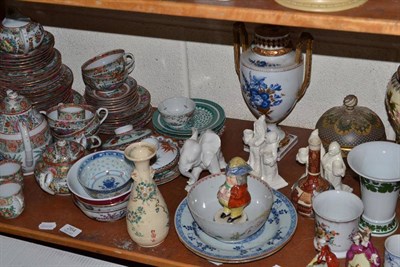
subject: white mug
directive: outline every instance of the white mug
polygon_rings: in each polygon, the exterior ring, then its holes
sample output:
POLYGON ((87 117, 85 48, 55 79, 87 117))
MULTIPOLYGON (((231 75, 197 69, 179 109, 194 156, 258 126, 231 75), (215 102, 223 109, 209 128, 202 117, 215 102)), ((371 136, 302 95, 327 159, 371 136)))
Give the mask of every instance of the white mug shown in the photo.
POLYGON ((312 202, 315 215, 315 232, 314 245, 318 250, 320 246, 328 245, 331 251, 339 258, 345 258, 348 250, 352 244, 352 236, 358 232, 358 223, 363 211, 363 204, 360 198, 354 194, 346 191, 332 190, 327 190, 315 196, 312 202))
POLYGON ((400 266, 400 234, 396 234, 389 237, 385 240, 385 246, 384 263, 384 267, 391 267, 400 266))
POLYGON ((10 219, 18 217, 23 211, 25 206, 24 201, 24 197, 22 187, 19 183, 7 183, 0 185, 0 215, 6 219, 10 219))

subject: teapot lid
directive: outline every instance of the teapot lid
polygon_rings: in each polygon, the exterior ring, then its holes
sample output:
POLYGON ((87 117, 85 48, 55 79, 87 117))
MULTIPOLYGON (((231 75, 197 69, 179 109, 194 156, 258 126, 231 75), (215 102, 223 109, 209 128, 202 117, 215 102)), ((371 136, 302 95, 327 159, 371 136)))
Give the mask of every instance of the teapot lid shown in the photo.
POLYGON ((377 114, 367 107, 358 106, 358 98, 354 95, 347 95, 343 101, 343 105, 341 106, 334 107, 326 111, 319 119, 315 127, 319 130, 319 135, 326 150, 332 141, 337 141, 341 146, 344 157, 355 146, 365 142, 374 141, 381 141, 386 140, 386 135, 384 126, 382 121, 377 114))
POLYGON ((6 91, 6 96, 0 104, 0 113, 10 115, 16 115, 22 113, 31 109, 32 105, 30 101, 25 97, 10 89, 6 91))
POLYGON ((68 163, 70 164, 76 161, 85 155, 86 151, 84 147, 80 144, 74 141, 63 140, 59 140, 51 145, 46 147, 46 149, 43 153, 43 160, 48 163, 58 164, 63 163, 68 163))

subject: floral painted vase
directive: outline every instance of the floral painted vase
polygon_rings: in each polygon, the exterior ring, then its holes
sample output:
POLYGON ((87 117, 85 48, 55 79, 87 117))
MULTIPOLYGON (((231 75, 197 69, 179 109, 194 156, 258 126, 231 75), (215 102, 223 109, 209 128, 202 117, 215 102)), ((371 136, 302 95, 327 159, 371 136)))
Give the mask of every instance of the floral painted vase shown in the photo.
POLYGON ((397 72, 394 73, 392 77, 387 86, 386 96, 385 100, 385 104, 389 117, 389 119, 394 130, 396 135, 396 143, 400 144, 400 67, 399 65, 397 72))
POLYGON ((264 114, 268 126, 268 130, 277 131, 281 143, 287 143, 289 137, 276 125, 287 117, 297 103, 305 93, 310 83, 311 71, 312 49, 313 37, 307 33, 302 33, 299 41, 295 49, 293 49, 290 34, 282 28, 275 27, 264 25, 256 28, 254 40, 249 47, 247 33, 243 23, 236 23, 234 26, 234 38, 235 68, 240 81, 242 94, 250 110, 257 118, 264 114), (306 47, 306 55, 304 60, 301 49, 304 44, 306 47))
POLYGON ((154 171, 150 166, 150 159, 156 155, 157 148, 152 144, 144 142, 137 142, 128 146, 124 151, 125 157, 134 162, 135 166, 132 176, 134 183, 127 208, 127 213, 126 217, 128 233, 134 242, 143 247, 153 247, 162 243, 168 234, 169 228, 169 213, 168 208, 156 184, 153 179, 154 171))

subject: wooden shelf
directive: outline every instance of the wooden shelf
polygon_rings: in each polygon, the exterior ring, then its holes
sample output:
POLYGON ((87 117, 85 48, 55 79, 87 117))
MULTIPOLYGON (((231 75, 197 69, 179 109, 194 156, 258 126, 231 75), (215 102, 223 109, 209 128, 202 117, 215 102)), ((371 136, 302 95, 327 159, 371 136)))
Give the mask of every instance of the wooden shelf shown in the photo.
POLYGON ((181 0, 177 1, 167 0, 104 0, 100 1, 96 0, 20 0, 16 2, 28 2, 40 4, 58 5, 63 6, 125 11, 196 18, 272 24, 298 27, 355 32, 392 35, 400 35, 400 2, 395 0, 384 0, 376 1, 370 0, 363 5, 359 7, 344 11, 327 13, 307 12, 299 11, 283 7, 272 0, 233 0, 229 1, 207 0, 181 0))
MULTIPOLYGON (((70 196, 52 196, 41 190, 33 176, 25 177, 25 186, 24 191, 26 202, 26 207, 24 211, 18 218, 10 220, 0 219, 0 233, 41 241, 48 245, 55 245, 73 248, 84 253, 88 252, 97 254, 99 258, 103 256, 110 256, 116 259, 126 260, 159 266, 216 266, 189 251, 180 241, 174 227, 174 217, 176 209, 186 195, 185 186, 188 179, 181 176, 173 181, 160 186, 159 188, 167 203, 170 213, 170 229, 166 240, 160 245, 154 248, 142 248, 136 245, 130 238, 126 229, 126 223, 125 219, 110 223, 98 222, 87 217, 75 206, 70 196), (58 230, 65 224, 70 224, 84 230, 75 238, 71 238, 58 230), (51 231, 42 231, 37 228, 42 221, 57 222, 57 228, 51 231)), ((314 220, 299 216, 297 228, 293 237, 282 249, 263 259, 244 264, 246 266, 272 266, 276 264, 283 266, 305 266, 316 255, 313 244, 314 228, 314 220)), ((279 163, 279 173, 290 185, 280 190, 284 195, 289 196, 292 184, 303 174, 305 167, 297 163, 295 159, 298 148, 307 146, 307 140, 311 131, 292 127, 283 127, 289 132, 298 136, 299 142, 279 163)), ((244 152, 241 139, 243 130, 252 128, 254 122, 231 119, 227 119, 225 132, 222 136, 222 150, 227 161, 234 156, 248 157, 248 153, 244 152)), ((349 168, 343 182, 354 188, 354 192, 359 195, 359 181, 349 168)), ((385 238, 374 238, 372 240, 377 248, 381 257, 383 257, 385 238)), ((397 205, 397 214, 400 214, 400 205, 397 205)), ((345 260, 341 260, 342 267, 345 260)), ((209 174, 205 171, 203 175, 209 174)))

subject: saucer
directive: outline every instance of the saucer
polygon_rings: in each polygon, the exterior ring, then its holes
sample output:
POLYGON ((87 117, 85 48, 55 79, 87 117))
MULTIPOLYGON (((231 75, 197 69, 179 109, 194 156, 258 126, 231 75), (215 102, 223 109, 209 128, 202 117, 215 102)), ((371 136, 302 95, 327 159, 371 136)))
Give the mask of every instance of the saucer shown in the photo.
POLYGON ((153 115, 153 125, 155 129, 170 136, 176 136, 181 137, 185 136, 190 137, 192 134, 192 127, 198 128, 199 133, 207 129, 215 130, 215 129, 220 127, 224 123, 225 119, 225 113, 222 107, 216 103, 205 99, 199 99, 193 98, 193 100, 196 104, 196 106, 193 118, 190 123, 181 128, 177 130, 172 128, 162 119, 160 114, 158 110, 155 111, 153 115))
POLYGON ((150 166, 155 170, 155 174, 159 174, 161 173, 169 170, 177 165, 179 158, 179 151, 178 144, 172 140, 168 138, 166 138, 162 136, 151 136, 155 138, 159 141, 159 147, 156 153, 156 158, 155 162, 150 166))
POLYGON ((195 254, 211 261, 226 263, 240 263, 254 261, 271 255, 283 247, 291 238, 294 234, 297 224, 297 214, 295 208, 288 198, 279 191, 273 190, 274 194, 274 203, 270 214, 266 223, 258 232, 244 240, 238 242, 226 243, 213 238, 209 236, 202 231, 194 220, 189 210, 186 198, 180 203, 175 214, 175 228, 179 238, 184 245, 195 254))

